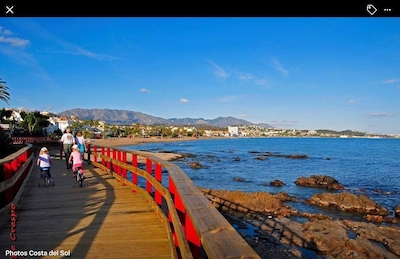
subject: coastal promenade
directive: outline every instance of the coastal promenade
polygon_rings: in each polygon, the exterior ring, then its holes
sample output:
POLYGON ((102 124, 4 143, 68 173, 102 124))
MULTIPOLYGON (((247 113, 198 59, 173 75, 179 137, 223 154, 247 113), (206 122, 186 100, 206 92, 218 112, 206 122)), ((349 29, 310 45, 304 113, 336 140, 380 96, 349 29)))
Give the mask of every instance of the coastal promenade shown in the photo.
POLYGON ((9 252, 13 249, 19 252, 18 258, 139 258, 176 258, 175 250, 171 234, 162 218, 156 212, 145 196, 138 193, 133 193, 131 189, 123 185, 98 168, 85 164, 85 171, 86 181, 83 187, 73 187, 73 180, 71 170, 66 169, 65 161, 54 155, 51 171, 55 186, 39 187, 39 169, 36 165, 30 175, 24 190, 14 210, 17 218, 15 242, 10 237, 10 221, 8 217, 2 216, 0 239, 0 258, 12 258, 9 252))

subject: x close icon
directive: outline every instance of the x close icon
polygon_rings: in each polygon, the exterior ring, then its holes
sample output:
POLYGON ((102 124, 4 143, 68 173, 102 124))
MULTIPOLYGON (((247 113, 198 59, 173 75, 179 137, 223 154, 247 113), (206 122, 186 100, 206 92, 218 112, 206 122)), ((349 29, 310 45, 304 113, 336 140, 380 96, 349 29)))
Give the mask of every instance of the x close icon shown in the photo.
POLYGON ((6 5, 5 8, 6 6, 6 13, 4 14, 14 14, 14 11, 13 10, 14 6, 9 7, 9 6, 6 5))

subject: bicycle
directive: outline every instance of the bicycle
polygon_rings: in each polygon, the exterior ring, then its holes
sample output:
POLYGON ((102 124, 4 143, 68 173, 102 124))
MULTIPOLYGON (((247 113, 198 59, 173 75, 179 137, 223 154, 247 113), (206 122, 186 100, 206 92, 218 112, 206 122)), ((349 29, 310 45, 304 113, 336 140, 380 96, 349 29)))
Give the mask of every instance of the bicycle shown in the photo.
POLYGON ((85 176, 83 174, 83 169, 80 167, 79 167, 73 172, 73 176, 75 179, 75 183, 74 181, 73 186, 74 188, 76 184, 79 184, 80 187, 84 186, 83 185, 84 179, 85 181, 85 176))
POLYGON ((50 185, 54 186, 55 185, 54 181, 50 182, 49 175, 49 168, 47 167, 45 167, 41 169, 41 173, 39 183, 38 182, 39 187, 43 186, 47 186, 46 187, 50 185), (45 185, 41 185, 41 182, 45 183, 43 184, 45 185))

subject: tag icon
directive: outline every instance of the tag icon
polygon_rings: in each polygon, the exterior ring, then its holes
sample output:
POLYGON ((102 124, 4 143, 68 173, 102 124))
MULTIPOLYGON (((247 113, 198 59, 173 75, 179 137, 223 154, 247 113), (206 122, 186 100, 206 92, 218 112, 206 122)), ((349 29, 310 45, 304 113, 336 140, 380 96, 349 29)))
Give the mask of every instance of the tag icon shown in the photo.
POLYGON ((368 4, 366 8, 367 12, 371 15, 374 15, 377 11, 377 9, 373 6, 375 5, 369 4, 368 4))

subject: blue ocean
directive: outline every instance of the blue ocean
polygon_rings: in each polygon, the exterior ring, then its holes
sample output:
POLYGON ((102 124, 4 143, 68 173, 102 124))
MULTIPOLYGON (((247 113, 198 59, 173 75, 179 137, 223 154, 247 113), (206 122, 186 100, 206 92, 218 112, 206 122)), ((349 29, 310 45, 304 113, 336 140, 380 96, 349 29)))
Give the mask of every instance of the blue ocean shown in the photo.
MULTIPOLYGON (((175 161, 197 186, 214 189, 237 190, 248 192, 263 191, 271 193, 285 192, 301 201, 309 198, 316 193, 329 191, 324 189, 297 186, 295 183, 296 179, 303 176, 308 177, 314 174, 332 176, 349 191, 358 194, 364 194, 393 212, 393 207, 400 204, 400 139, 372 138, 227 138, 225 139, 212 139, 143 144, 125 147, 127 149, 160 152, 189 153, 194 156, 179 161, 175 161), (261 156, 266 152, 283 155, 307 155, 306 159, 295 159, 282 156, 261 156), (281 187, 270 186, 269 182, 274 180, 282 180, 285 185, 281 187), (199 169, 193 169, 189 166, 191 162, 199 162, 203 167, 199 169), (234 178, 242 178, 243 181, 238 181, 234 178)), ((304 205, 300 202, 292 205, 298 210, 319 213, 320 208, 315 208, 304 205)))

